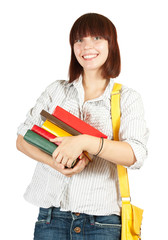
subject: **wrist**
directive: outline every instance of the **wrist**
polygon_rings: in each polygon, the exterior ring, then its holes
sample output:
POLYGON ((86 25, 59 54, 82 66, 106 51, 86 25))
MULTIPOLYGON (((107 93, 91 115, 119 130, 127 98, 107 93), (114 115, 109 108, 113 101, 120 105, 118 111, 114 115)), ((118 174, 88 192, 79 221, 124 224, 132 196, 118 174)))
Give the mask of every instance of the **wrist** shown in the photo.
POLYGON ((104 142, 104 138, 102 136, 100 139, 100 143, 98 151, 96 154, 93 155, 98 156, 101 152, 103 148, 104 142))
POLYGON ((81 149, 82 153, 83 151, 87 151, 87 144, 89 135, 84 134, 78 135, 78 140, 77 138, 78 144, 80 144, 81 149))
POLYGON ((81 135, 83 139, 83 151, 85 151, 89 153, 94 155, 94 154, 98 152, 99 149, 100 151, 100 139, 101 138, 92 136, 84 134, 82 135, 81 135))

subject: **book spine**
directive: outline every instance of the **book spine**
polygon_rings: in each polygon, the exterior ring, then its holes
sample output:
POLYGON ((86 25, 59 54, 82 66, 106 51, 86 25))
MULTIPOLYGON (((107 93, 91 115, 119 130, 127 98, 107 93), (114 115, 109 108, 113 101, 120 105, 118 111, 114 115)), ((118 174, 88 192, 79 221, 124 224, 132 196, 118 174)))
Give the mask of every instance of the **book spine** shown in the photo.
POLYGON ((48 140, 56 138, 57 137, 44 129, 36 125, 34 125, 31 130, 36 133, 48 140))
POLYGON ((65 131, 74 136, 82 134, 80 132, 76 130, 72 127, 65 123, 61 120, 60 120, 56 117, 52 115, 44 110, 42 110, 41 113, 40 113, 43 119, 44 120, 48 120, 52 123, 65 131))
POLYGON ((42 137, 36 133, 31 130, 28 130, 24 136, 25 141, 26 141, 36 147, 40 149, 50 155, 52 155, 52 154, 57 147, 57 145, 53 143, 42 137))
POLYGON ((47 120, 43 123, 42 128, 44 129, 57 137, 58 137, 73 136, 67 132, 54 124, 51 122, 47 120))

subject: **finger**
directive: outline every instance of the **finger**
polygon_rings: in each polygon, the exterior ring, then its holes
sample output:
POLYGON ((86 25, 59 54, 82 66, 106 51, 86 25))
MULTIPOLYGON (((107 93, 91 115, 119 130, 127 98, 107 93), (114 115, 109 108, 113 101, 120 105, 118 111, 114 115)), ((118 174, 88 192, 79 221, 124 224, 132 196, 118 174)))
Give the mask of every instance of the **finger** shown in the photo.
POLYGON ((60 169, 61 172, 64 168, 65 170, 65 166, 61 163, 56 163, 55 161, 55 165, 58 166, 56 167, 60 169))
POLYGON ((64 138, 59 137, 57 137, 53 139, 48 139, 52 142, 58 143, 56 142, 61 143, 63 139, 64 138))
POLYGON ((74 175, 75 173, 72 168, 68 169, 69 168, 65 168, 64 164, 63 166, 62 163, 59 163, 55 162, 54 164, 56 168, 56 170, 63 174, 64 175, 68 177, 70 177, 74 175))
POLYGON ((58 147, 61 143, 62 142, 57 142, 57 138, 53 138, 48 140, 53 143, 55 143, 58 147))
POLYGON ((75 174, 81 172, 84 168, 85 164, 83 160, 78 160, 78 161, 74 166, 72 169, 73 169, 73 171, 75 174))
POLYGON ((57 137, 49 139, 49 141, 54 142, 56 141, 57 137))
POLYGON ((79 163, 80 163, 79 167, 81 172, 81 168, 83 170, 88 164, 90 162, 88 158, 86 156, 85 158, 85 154, 81 159, 79 163))
POLYGON ((77 160, 68 159, 67 164, 66 164, 68 168, 69 168, 73 167, 76 161, 77 160))
POLYGON ((67 165, 68 159, 68 157, 64 156, 62 160, 62 163, 64 166, 67 165))
POLYGON ((58 142, 62 142, 63 138, 64 137, 57 137, 56 140, 58 142))
POLYGON ((63 174, 68 177, 70 177, 82 171, 85 167, 84 161, 80 160, 79 161, 74 167, 75 168, 67 168, 69 169, 66 168, 62 170, 61 169, 62 174, 63 174))
POLYGON ((57 157, 58 155, 58 149, 57 149, 52 153, 52 157, 54 161, 57 157))
POLYGON ((68 177, 70 177, 74 175, 75 173, 72 168, 63 168, 65 169, 61 170, 62 174, 63 174, 68 177))
POLYGON ((61 163, 63 158, 62 154, 59 153, 56 158, 55 160, 57 163, 61 163))

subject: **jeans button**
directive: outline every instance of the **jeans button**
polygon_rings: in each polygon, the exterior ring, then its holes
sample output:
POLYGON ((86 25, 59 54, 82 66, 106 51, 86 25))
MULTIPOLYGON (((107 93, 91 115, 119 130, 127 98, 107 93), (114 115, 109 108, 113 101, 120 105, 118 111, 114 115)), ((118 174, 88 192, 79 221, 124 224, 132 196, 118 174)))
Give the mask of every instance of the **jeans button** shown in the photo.
POLYGON ((81 214, 79 213, 75 213, 76 216, 79 216, 81 214))
POLYGON ((81 232, 81 228, 80 227, 77 227, 73 230, 77 233, 80 233, 81 232))

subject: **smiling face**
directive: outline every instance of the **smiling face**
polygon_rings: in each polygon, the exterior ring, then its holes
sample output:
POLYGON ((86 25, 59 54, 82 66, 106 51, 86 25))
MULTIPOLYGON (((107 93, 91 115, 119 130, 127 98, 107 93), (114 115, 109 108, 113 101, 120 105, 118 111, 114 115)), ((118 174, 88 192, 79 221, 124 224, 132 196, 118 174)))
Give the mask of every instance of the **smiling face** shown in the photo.
POLYGON ((80 39, 77 39, 74 44, 74 53, 77 60, 82 67, 83 67, 84 71, 89 71, 94 70, 99 71, 100 69, 106 61, 107 59, 109 50, 108 49, 108 41, 101 37, 99 37, 87 36, 80 39))
POLYGON ((102 70, 99 72, 104 79, 114 78, 118 76, 120 72, 121 61, 120 60, 120 53, 117 40, 117 32, 115 27, 113 23, 106 17, 102 15, 95 13, 87 13, 78 18, 74 23, 71 29, 69 38, 71 49, 71 56, 69 68, 69 82, 72 82, 80 76, 85 71, 96 69, 102 70))

